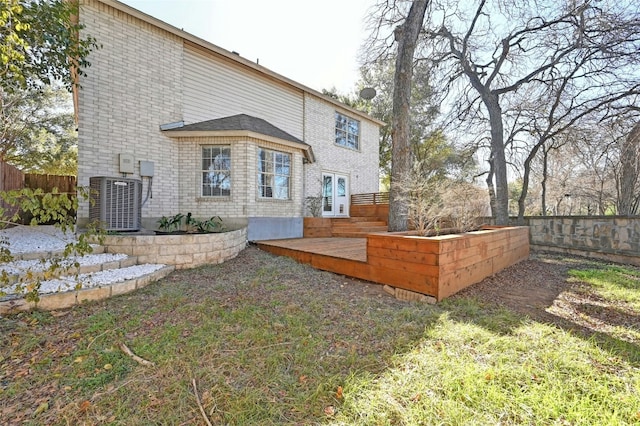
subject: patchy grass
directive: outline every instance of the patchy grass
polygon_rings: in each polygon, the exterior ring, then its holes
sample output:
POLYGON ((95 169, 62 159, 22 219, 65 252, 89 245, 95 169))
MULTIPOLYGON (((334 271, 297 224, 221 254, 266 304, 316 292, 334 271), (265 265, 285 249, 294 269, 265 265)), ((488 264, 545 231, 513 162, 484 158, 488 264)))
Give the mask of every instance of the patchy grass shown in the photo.
MULTIPOLYGON (((266 425, 565 424, 640 424, 640 350, 634 336, 640 311, 634 300, 637 287, 615 284, 616 294, 578 274, 580 263, 557 261, 545 265, 558 282, 549 286, 564 294, 571 290, 595 295, 603 306, 611 297, 623 315, 615 315, 610 328, 589 329, 568 319, 596 315, 586 311, 561 317, 548 315, 549 306, 540 307, 540 319, 502 302, 500 291, 485 300, 467 292, 434 306, 399 302, 382 292, 379 286, 357 282, 249 248, 226 264, 178 272, 136 293, 58 313, 31 313, 0 319, 0 418, 8 424, 204 424, 192 387, 195 379, 204 412, 213 424, 266 425), (142 366, 120 351, 118 345, 123 342, 139 356, 155 363, 155 367, 142 366), (570 275, 576 287, 566 288, 570 275)), ((523 269, 544 264, 538 259, 511 267, 500 276, 519 286, 523 269)), ((638 269, 623 268, 625 277, 639 277, 638 269)), ((590 264, 587 268, 606 272, 608 267, 590 264)), ((477 287, 486 297, 492 286, 477 287)))
POLYGON ((616 265, 602 265, 601 267, 581 270, 572 270, 568 272, 575 280, 589 284, 601 297, 612 301, 623 302, 631 305, 635 311, 640 311, 640 271, 636 269, 628 267, 623 267, 616 265))

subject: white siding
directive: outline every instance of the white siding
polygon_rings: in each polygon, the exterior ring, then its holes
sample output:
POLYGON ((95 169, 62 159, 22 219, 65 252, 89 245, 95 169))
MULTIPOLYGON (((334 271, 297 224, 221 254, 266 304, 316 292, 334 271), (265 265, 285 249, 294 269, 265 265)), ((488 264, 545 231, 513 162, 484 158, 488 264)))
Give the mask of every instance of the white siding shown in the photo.
POLYGON ((267 79, 256 73, 247 73, 241 68, 220 60, 214 60, 209 56, 196 51, 185 45, 184 80, 184 119, 187 124, 239 114, 246 114, 263 119, 298 138, 303 139, 303 96, 301 92, 267 79))

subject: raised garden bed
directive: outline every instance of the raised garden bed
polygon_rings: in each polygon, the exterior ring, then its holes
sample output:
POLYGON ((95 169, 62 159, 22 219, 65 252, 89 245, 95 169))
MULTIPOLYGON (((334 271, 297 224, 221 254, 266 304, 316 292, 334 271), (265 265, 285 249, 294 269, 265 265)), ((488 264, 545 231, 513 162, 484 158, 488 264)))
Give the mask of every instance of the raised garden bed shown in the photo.
POLYGON ((368 280, 432 296, 439 301, 469 286, 495 274, 505 268, 527 258, 529 254, 529 233, 527 227, 484 227, 480 230, 458 234, 424 237, 407 233, 385 233, 367 235, 367 248, 368 280))

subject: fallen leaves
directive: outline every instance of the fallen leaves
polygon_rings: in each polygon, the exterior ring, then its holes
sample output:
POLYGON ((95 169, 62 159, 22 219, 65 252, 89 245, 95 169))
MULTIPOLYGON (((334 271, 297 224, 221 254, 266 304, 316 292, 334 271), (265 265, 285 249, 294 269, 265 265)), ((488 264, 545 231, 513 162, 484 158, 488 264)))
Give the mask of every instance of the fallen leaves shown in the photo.
POLYGON ((336 412, 335 407, 330 405, 331 406, 326 406, 323 411, 326 416, 332 417, 334 416, 336 412))

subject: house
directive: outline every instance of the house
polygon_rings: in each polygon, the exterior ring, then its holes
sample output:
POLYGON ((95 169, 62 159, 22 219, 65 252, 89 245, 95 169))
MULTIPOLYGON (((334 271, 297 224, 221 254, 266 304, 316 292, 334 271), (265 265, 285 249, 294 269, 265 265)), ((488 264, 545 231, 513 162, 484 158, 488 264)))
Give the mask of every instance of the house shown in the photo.
MULTIPOLYGON (((78 116, 78 185, 87 186, 95 179, 107 178, 140 180, 140 225, 147 229, 156 229, 159 217, 190 212, 201 219, 220 215, 227 224, 248 225, 249 240, 302 236, 302 217, 309 214, 305 206, 308 197, 322 197, 322 215, 332 217, 349 216, 349 194, 378 192, 378 150, 380 121, 242 57, 114 0, 82 0, 79 20, 85 27, 84 31, 96 38, 101 47, 90 54, 87 76, 82 76, 77 96, 78 116)), ((115 207, 109 204, 97 214, 84 202, 77 211, 80 225, 115 207)))

